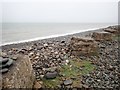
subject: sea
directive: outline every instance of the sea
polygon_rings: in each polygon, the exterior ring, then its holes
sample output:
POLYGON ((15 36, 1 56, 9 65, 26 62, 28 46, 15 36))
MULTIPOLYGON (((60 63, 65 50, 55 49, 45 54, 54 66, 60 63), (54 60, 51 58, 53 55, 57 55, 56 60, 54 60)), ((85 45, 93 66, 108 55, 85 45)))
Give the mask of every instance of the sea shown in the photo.
POLYGON ((56 37, 68 35, 72 34, 77 33, 93 30, 101 28, 107 27, 111 25, 115 25, 116 24, 101 23, 95 24, 97 23, 2 23, 0 26, 1 26, 0 31, 1 41, 0 46, 10 44, 14 44, 18 43, 31 41, 43 39, 54 37, 56 37))

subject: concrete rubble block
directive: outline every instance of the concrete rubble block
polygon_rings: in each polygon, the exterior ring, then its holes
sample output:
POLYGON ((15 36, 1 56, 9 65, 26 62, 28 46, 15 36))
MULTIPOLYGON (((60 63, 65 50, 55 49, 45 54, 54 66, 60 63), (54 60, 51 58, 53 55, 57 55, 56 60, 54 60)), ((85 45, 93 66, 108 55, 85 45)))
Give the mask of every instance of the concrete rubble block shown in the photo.
POLYGON ((92 38, 97 41, 111 41, 112 39, 112 34, 107 32, 101 31, 103 32, 93 32, 92 38))
POLYGON ((25 55, 26 56, 20 55, 18 55, 18 57, 16 61, 15 60, 12 67, 10 67, 8 72, 2 75, 2 86, 3 90, 5 88, 27 88, 32 89, 33 87, 34 82, 35 78, 31 62, 30 63, 29 57, 25 55))
POLYGON ((112 34, 118 34, 118 30, 106 28, 106 29, 103 30, 106 32, 108 32, 112 34))
POLYGON ((110 33, 114 36, 120 34, 120 25, 115 25, 117 26, 110 26, 104 29, 105 32, 109 32, 110 33))
POLYGON ((94 39, 90 38, 86 38, 80 37, 82 38, 78 37, 72 37, 70 43, 71 53, 74 55, 78 55, 76 56, 81 55, 92 55, 96 53, 97 53, 98 46, 97 45, 97 44, 94 39))

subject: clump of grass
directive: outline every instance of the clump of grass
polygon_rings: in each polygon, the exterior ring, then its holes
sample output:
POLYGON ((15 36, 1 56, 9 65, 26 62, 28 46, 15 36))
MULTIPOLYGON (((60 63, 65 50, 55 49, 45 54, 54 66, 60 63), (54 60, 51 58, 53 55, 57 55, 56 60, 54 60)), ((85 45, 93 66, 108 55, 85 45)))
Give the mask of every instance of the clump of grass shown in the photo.
POLYGON ((44 78, 42 79, 44 87, 51 88, 53 88, 58 87, 56 86, 60 84, 60 79, 61 78, 57 77, 54 79, 46 79, 44 78))
POLYGON ((90 72, 94 70, 94 65, 92 65, 90 61, 85 61, 85 60, 80 62, 80 61, 75 60, 71 60, 69 65, 65 65, 61 68, 60 72, 61 70, 61 73, 65 75, 65 77, 69 77, 70 78, 79 76, 84 74, 88 74, 90 72), (82 70, 80 69, 82 66, 82 70))
POLYGON ((73 80, 73 85, 75 86, 79 86, 80 84, 80 76, 83 75, 87 74, 94 70, 95 66, 94 68, 94 65, 91 64, 91 62, 86 60, 85 62, 85 60, 81 61, 77 60, 70 60, 69 64, 61 66, 61 68, 59 68, 60 74, 61 75, 63 76, 58 76, 54 79, 47 79, 43 78, 43 80, 42 80, 45 87, 50 88, 56 88, 58 84, 59 85, 60 85, 62 78, 68 79, 72 78, 76 78, 77 79, 73 80), (80 69, 82 66, 82 70, 80 69))
POLYGON ((113 40, 117 40, 120 41, 120 35, 115 35, 114 37, 113 35, 113 40))
POLYGON ((83 61, 85 62, 82 62, 84 67, 82 71, 81 69, 81 74, 84 75, 89 73, 94 70, 95 66, 90 63, 92 62, 87 61, 83 61))

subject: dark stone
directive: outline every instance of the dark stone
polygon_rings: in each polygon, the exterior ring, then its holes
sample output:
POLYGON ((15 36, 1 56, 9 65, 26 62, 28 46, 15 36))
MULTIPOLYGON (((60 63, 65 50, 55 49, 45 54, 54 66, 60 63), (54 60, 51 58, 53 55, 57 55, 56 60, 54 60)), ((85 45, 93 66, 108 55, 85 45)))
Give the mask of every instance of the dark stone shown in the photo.
POLYGON ((3 74, 8 72, 8 68, 3 68, 5 69, 1 69, 0 72, 1 73, 3 74))
POLYGON ((65 41, 61 41, 61 43, 65 43, 65 41))
POLYGON ((9 59, 8 58, 4 58, 0 57, 0 64, 3 64, 7 63, 9 59))
POLYGON ((45 78, 48 79, 52 79, 56 78, 56 77, 58 73, 56 71, 54 72, 48 72, 45 74, 45 78))
POLYGON ((11 66, 13 64, 13 60, 9 58, 9 60, 6 64, 9 66, 11 66))
POLYGON ((36 65, 35 68, 37 69, 41 69, 41 66, 40 65, 36 65))
POLYGON ((11 59, 9 59, 8 62, 4 63, 6 64, 2 64, 1 63, 0 68, 8 68, 13 64, 13 60, 11 59))
POLYGON ((69 85, 72 85, 73 81, 71 79, 70 80, 66 80, 62 83, 66 86, 69 85))

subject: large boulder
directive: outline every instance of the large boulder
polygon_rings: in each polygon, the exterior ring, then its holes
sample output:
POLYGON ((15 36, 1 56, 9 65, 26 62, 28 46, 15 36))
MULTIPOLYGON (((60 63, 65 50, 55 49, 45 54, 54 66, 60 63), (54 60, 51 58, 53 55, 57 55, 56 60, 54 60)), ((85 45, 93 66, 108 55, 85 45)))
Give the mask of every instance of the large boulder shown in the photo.
POLYGON ((86 56, 91 55, 92 55, 96 53, 97 53, 97 43, 93 40, 95 39, 90 38, 86 38, 80 37, 82 38, 78 37, 72 37, 70 43, 71 53, 76 56, 77 54, 77 56, 80 55, 78 56, 83 55, 88 55, 86 56))
POLYGON ((107 32, 102 31, 100 32, 93 32, 92 38, 93 38, 97 41, 108 41, 112 40, 112 34, 107 32))
POLYGON ((30 88, 32 89, 34 83, 35 77, 33 71, 32 65, 30 61, 28 56, 18 55, 18 57, 16 61, 14 61, 13 66, 10 67, 8 72, 4 74, 3 73, 1 80, 2 78, 2 86, 0 86, 4 89, 5 88, 27 88, 31 89, 30 88))
POLYGON ((105 28, 104 31, 107 32, 108 32, 114 35, 118 34, 118 29, 116 28, 105 28))

